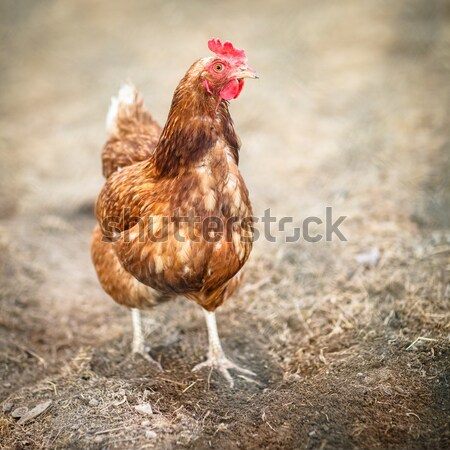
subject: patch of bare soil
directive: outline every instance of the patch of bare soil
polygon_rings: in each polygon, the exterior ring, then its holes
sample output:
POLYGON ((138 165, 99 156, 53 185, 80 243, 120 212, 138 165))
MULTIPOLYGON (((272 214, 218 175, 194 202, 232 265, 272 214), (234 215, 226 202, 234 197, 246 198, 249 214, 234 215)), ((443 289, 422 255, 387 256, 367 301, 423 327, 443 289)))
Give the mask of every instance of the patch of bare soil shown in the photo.
MULTIPOLYGON (((450 9, 447 1, 347 2, 228 2, 224 4, 197 1, 182 6, 171 2, 2 2, 0 14, 1 37, 0 144, 0 447, 7 449, 85 448, 89 449, 160 448, 449 449, 450 378, 449 359, 450 301, 449 141, 450 95, 450 9), (347 215, 342 230, 348 241, 285 243, 283 232, 275 231, 276 243, 259 240, 245 269, 247 279, 240 292, 217 312, 224 348, 232 359, 258 373, 254 384, 238 377, 232 391, 216 373, 190 371, 206 355, 207 337, 200 309, 181 298, 145 314, 146 338, 164 369, 163 373, 130 356, 131 324, 128 312, 112 302, 100 289, 90 262, 89 241, 94 222, 92 207, 102 182, 99 158, 104 135, 102 128, 109 97, 127 76, 142 88, 148 107, 163 123, 175 85, 191 62, 204 54, 208 37, 219 34, 246 48, 251 63, 261 75, 259 84, 249 84, 231 109, 242 141, 241 164, 258 216, 269 206, 275 216, 292 215, 296 227, 308 216, 325 217, 325 206, 333 206, 333 216, 347 215), (20 407, 32 408, 49 401, 51 405, 30 420, 19 422, 20 407), (220 34, 217 30, 217 17, 222 17, 220 34)), ((324 234, 323 225, 310 230, 324 234)))

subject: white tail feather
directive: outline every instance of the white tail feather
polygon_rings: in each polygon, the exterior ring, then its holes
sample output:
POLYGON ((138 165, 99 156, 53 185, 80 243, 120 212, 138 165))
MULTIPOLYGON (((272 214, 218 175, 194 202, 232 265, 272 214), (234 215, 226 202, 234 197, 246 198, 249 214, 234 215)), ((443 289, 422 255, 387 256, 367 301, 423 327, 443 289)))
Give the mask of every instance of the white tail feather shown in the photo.
POLYGON ((118 93, 117 97, 112 97, 110 107, 107 114, 106 119, 106 131, 111 134, 115 133, 117 130, 117 120, 120 108, 123 107, 134 104, 136 100, 136 96, 137 92, 135 87, 130 83, 125 83, 120 89, 118 93))

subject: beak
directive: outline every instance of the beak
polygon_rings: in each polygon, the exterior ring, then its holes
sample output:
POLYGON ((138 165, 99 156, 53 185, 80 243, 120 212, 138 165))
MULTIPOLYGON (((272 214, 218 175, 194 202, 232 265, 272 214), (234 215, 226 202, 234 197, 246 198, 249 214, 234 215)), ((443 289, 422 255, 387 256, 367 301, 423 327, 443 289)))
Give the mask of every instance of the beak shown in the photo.
POLYGON ((241 68, 240 70, 236 75, 237 78, 240 79, 248 78, 257 79, 259 78, 256 73, 252 68, 248 67, 243 67, 245 68, 241 68))

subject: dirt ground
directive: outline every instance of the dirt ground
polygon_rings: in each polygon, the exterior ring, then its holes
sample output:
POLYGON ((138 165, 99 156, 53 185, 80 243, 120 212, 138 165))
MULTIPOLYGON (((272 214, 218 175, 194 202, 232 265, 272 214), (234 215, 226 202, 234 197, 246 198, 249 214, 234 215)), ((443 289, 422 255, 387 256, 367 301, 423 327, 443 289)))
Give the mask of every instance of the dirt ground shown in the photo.
POLYGON ((442 449, 450 447, 450 360, 449 356, 450 306, 450 3, 438 0, 242 2, 106 1, 43 2, 1 1, 0 78, 0 310, 0 447, 5 449, 244 448, 349 449, 442 449), (246 284, 218 313, 219 329, 228 356, 257 373, 257 384, 239 378, 231 391, 216 373, 191 373, 191 368, 206 357, 207 336, 200 308, 181 298, 145 314, 146 338, 165 370, 161 373, 130 357, 131 328, 130 315, 102 292, 90 262, 89 241, 94 222, 93 203, 102 185, 100 151, 105 138, 104 123, 109 98, 129 78, 142 90, 148 107, 163 124, 175 86, 194 59, 208 54, 206 43, 211 35, 229 39, 247 50, 250 64, 260 73, 260 81, 249 83, 231 109, 242 142, 241 165, 258 216, 268 207, 276 217, 292 216, 297 224, 310 215, 325 218, 325 206, 332 206, 334 216, 347 215, 342 229, 348 242, 287 243, 279 231, 275 243, 259 240, 246 267, 246 284), (21 426, 10 411, 22 406, 30 408, 49 399, 53 402, 43 414, 21 426), (154 414, 141 414, 133 407, 149 403, 154 414))

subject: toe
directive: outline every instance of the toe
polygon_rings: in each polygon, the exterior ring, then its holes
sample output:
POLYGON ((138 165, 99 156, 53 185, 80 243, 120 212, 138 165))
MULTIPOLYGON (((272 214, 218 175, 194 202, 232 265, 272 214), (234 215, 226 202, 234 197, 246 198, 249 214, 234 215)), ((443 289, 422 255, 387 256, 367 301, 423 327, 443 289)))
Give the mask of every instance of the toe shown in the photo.
POLYGON ((233 388, 234 386, 234 380, 226 368, 222 367, 219 370, 222 375, 228 383, 230 388, 233 388))
POLYGON ((200 363, 194 366, 192 370, 192 372, 196 372, 200 370, 205 367, 210 367, 210 365, 208 361, 206 361, 201 363, 200 363))
POLYGON ((160 363, 152 358, 146 351, 134 351, 133 354, 134 357, 138 357, 142 358, 148 362, 151 365, 157 369, 161 371, 163 371, 163 369, 160 363))
POLYGON ((241 367, 235 364, 233 365, 235 366, 231 367, 231 368, 243 374, 251 376, 256 376, 256 373, 248 369, 244 368, 241 367))

